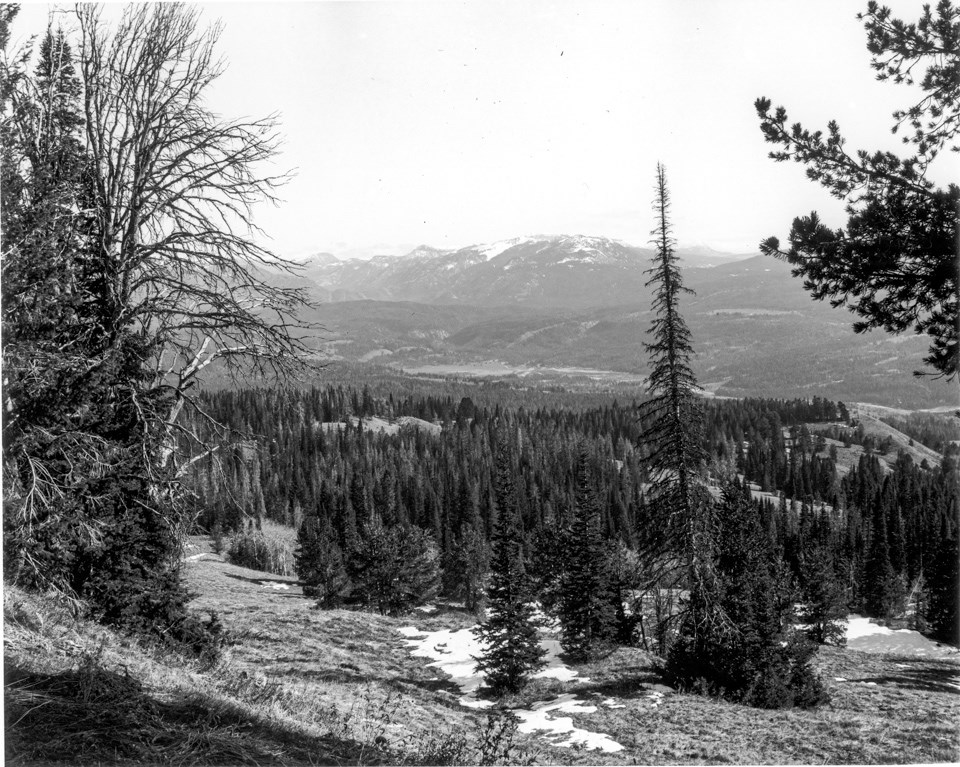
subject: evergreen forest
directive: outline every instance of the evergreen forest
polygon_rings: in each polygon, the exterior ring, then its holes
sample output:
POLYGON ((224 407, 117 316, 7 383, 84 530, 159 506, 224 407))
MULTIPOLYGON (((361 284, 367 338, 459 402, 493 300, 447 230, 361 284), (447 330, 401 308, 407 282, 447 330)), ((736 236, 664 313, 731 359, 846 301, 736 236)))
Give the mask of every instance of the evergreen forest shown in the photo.
MULTIPOLYGON (((515 488, 525 552, 534 557, 538 541, 573 524, 580 463, 586 462, 589 490, 599 501, 599 527, 603 538, 639 552, 665 531, 648 498, 647 449, 641 438, 645 425, 639 401, 591 405, 591 397, 567 396, 568 404, 524 406, 522 392, 514 392, 514 405, 478 405, 469 397, 435 396, 426 391, 398 398, 372 396, 370 387, 330 386, 305 390, 255 389, 215 392, 203 396, 203 410, 234 434, 220 450, 196 462, 190 483, 198 527, 220 537, 270 520, 299 529, 326 529, 343 568, 373 525, 415 527, 427 533, 439 551, 444 594, 460 599, 471 589, 471 569, 465 561, 488 545, 497 523, 497 455, 515 488), (369 427, 375 419, 400 424, 393 434, 369 427)), ((814 400, 706 400, 703 408, 705 473, 716 488, 731 478, 754 491, 750 500, 774 555, 799 596, 832 584, 844 609, 886 619, 903 612, 908 598, 919 606, 916 621, 950 638, 957 606, 939 596, 952 590, 958 531, 957 447, 952 444, 939 465, 917 464, 903 452, 890 469, 867 440, 857 464, 844 473, 836 465, 837 446, 812 428, 818 425, 854 445, 859 430, 847 422, 844 403, 814 400)))

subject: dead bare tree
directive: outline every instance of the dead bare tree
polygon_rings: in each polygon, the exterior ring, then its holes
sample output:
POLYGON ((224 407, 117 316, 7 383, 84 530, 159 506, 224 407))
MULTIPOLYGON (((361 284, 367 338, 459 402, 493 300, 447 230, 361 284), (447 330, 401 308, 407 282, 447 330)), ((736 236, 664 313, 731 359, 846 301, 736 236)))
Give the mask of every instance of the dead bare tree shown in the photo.
POLYGON ((37 71, 29 73, 26 54, 7 57, 6 46, 15 11, 0 11, 0 115, 3 254, 4 490, 5 572, 18 581, 92 597, 103 620, 139 622, 162 634, 183 621, 186 596, 177 578, 184 530, 188 521, 179 479, 202 454, 216 448, 196 395, 203 370, 294 378, 318 364, 309 346, 310 327, 297 317, 308 304, 302 291, 278 286, 269 275, 296 269, 260 244, 252 206, 273 201, 287 174, 271 172, 279 147, 277 118, 226 120, 211 111, 204 97, 224 68, 214 55, 219 28, 200 29, 198 10, 179 4, 128 4, 118 24, 106 25, 96 5, 76 7, 76 37, 48 29, 37 71))
POLYGON ((304 340, 307 328, 296 315, 307 304, 301 290, 276 286, 265 279, 261 267, 290 271, 295 265, 278 258, 254 240, 253 204, 276 201, 274 192, 288 176, 267 172, 278 151, 277 118, 224 120, 212 113, 203 98, 224 67, 214 54, 220 28, 199 29, 199 11, 181 4, 131 4, 113 31, 102 22, 98 6, 78 5, 87 149, 95 170, 100 257, 106 280, 114 334, 132 330, 147 339, 153 362, 148 392, 169 391, 161 411, 150 408, 151 397, 140 398, 145 417, 165 431, 160 465, 176 459, 174 433, 185 429, 179 418, 184 407, 197 407, 191 393, 198 375, 214 361, 229 371, 266 372, 285 377, 304 370, 312 356, 304 340))

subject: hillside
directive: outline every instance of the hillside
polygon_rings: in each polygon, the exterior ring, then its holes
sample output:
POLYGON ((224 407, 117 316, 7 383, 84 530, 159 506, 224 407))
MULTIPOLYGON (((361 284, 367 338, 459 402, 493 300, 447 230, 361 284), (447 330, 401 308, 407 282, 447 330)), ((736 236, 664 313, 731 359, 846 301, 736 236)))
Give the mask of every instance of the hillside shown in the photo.
MULTIPOLYGON (((888 438, 892 439, 892 448, 884 453, 875 453, 887 471, 891 470, 901 452, 907 454, 918 466, 925 461, 931 467, 939 467, 942 457, 935 451, 914 441, 897 429, 861 411, 858 417, 859 423, 863 425, 865 434, 874 437, 878 442, 888 438)), ((819 454, 828 455, 830 446, 835 448, 838 456, 837 469, 839 474, 844 475, 852 468, 856 466, 864 450, 862 446, 855 444, 845 447, 842 441, 826 438, 827 448, 819 454)), ((824 424, 808 424, 809 431, 816 433, 824 430, 824 424)))
MULTIPOLYGON (((642 376, 646 368, 642 344, 651 320, 646 271, 651 252, 600 237, 554 236, 518 238, 500 243, 444 251, 422 246, 406 256, 341 261, 322 253, 306 262, 299 276, 277 275, 276 280, 286 286, 298 284, 319 303, 304 318, 322 327, 309 342, 331 361, 385 364, 416 373, 441 370, 469 375, 526 375, 568 378, 585 369, 606 377, 642 376)), ((852 333, 850 313, 813 300, 783 262, 760 256, 721 254, 705 249, 679 250, 685 283, 696 295, 684 297, 681 309, 693 335, 695 374, 708 390, 720 396, 824 397, 908 409, 953 405, 957 398, 956 387, 940 381, 913 378, 911 372, 921 369, 927 343, 921 336, 852 333)))
POLYGON ((203 552, 186 563, 186 578, 196 594, 194 609, 217 612, 234 639, 224 659, 211 669, 146 649, 104 628, 72 618, 67 609, 12 588, 5 591, 6 744, 8 764, 68 762, 231 764, 420 764, 533 763, 537 764, 900 763, 947 762, 960 758, 955 722, 960 714, 957 692, 960 667, 955 652, 911 641, 861 620, 853 644, 871 652, 826 647, 817 659, 833 703, 816 711, 766 711, 672 691, 661 683, 656 659, 641 650, 624 648, 605 659, 535 683, 510 705, 542 711, 547 700, 558 706, 571 694, 585 702, 566 714, 584 732, 605 733, 624 748, 608 752, 565 747, 545 730, 517 731, 482 710, 459 704, 462 693, 443 666, 429 662, 454 648, 417 640, 439 631, 450 638, 471 625, 473 617, 451 605, 394 618, 343 610, 317 611, 294 580, 225 564, 218 555, 203 552), (885 636, 898 643, 905 655, 883 655, 885 636))
MULTIPOLYGON (((311 342, 333 363, 374 363, 417 374, 442 372, 475 377, 527 376, 534 373, 560 380, 571 378, 579 370, 604 371, 608 379, 633 380, 647 372, 642 345, 650 321, 649 308, 634 305, 585 311, 459 306, 362 301, 320 304, 308 317, 323 327, 311 342)), ((700 310, 687 312, 697 354, 693 368, 703 386, 719 396, 820 397, 845 401, 865 401, 915 408, 948 404, 955 393, 948 383, 911 377, 908 372, 920 367, 925 345, 922 337, 877 335, 855 336, 841 313, 822 314, 824 306, 807 301, 803 308, 779 313, 765 305, 738 312, 712 308, 720 301, 715 295, 700 310)))

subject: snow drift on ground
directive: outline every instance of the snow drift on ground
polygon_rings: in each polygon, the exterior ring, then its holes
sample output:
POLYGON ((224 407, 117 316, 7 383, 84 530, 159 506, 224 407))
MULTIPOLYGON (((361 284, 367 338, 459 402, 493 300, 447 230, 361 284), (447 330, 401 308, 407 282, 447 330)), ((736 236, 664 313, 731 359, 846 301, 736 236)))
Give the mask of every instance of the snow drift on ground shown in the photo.
MULTIPOLYGON (((410 626, 401 629, 414 656, 430 658, 432 662, 428 664, 448 674, 464 693, 459 703, 470 708, 484 708, 492 705, 492 701, 477 699, 476 693, 484 681, 476 670, 474 657, 480 654, 482 646, 470 629, 425 632, 410 626)), ((594 713, 597 706, 589 705, 570 694, 564 694, 552 700, 539 702, 530 709, 514 709, 510 711, 520 720, 518 730, 525 733, 544 732, 542 736, 554 745, 562 747, 574 746, 611 752, 621 751, 624 747, 605 734, 587 731, 575 726, 571 717, 556 714, 594 713)), ((578 676, 577 672, 565 665, 558 657, 561 650, 558 640, 540 640, 547 651, 545 667, 534 676, 568 681, 578 676)))
POLYGON ((849 649, 873 653, 887 653, 926 657, 946 657, 957 658, 960 653, 956 648, 940 644, 911 629, 893 629, 874 623, 870 619, 853 614, 849 616, 846 631, 847 645, 849 649))

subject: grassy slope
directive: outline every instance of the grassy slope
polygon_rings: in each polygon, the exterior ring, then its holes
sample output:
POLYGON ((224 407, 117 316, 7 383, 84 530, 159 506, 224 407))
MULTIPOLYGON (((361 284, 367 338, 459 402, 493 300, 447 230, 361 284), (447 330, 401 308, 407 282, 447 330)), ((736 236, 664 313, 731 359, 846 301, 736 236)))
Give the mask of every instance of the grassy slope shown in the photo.
POLYGON ((304 597, 294 578, 270 575, 230 565, 211 557, 191 563, 187 570, 188 584, 201 595, 193 603, 199 610, 215 610, 238 641, 230 650, 233 666, 283 686, 300 702, 301 715, 311 717, 317 726, 348 734, 367 743, 376 741, 394 751, 414 752, 432 740, 440 740, 454 732, 478 727, 478 717, 456 705, 457 689, 410 656, 397 629, 414 621, 428 624, 433 628, 459 628, 473 622, 467 614, 455 611, 428 618, 396 619, 352 610, 313 610, 313 601, 304 597))
POLYGON ((261 676, 245 675, 229 660, 207 670, 176 656, 151 649, 96 624, 74 618, 67 605, 4 586, 5 755, 7 764, 144 764, 305 764, 356 763, 364 755, 364 744, 313 727, 289 714, 296 702, 280 688, 266 684, 261 676))
MULTIPOLYGON (((6 594, 7 750, 10 763, 59 757, 66 762, 113 762, 112 749, 128 761, 223 764, 399 763, 480 762, 485 714, 458 706, 459 690, 408 653, 397 629, 410 624, 426 630, 466 627, 472 619, 461 611, 449 610, 397 619, 341 610, 317 611, 292 579, 234 567, 209 554, 185 566, 198 610, 216 610, 238 640, 218 667, 204 671, 149 652, 100 627, 72 621, 65 612, 9 588, 6 594)), ((573 715, 578 726, 610 734, 627 748, 616 755, 561 749, 519 734, 504 759, 508 739, 500 740, 500 761, 508 763, 651 764, 704 763, 904 763, 947 762, 959 759, 960 690, 956 685, 960 663, 950 660, 883 657, 828 647, 817 660, 834 701, 818 711, 763 711, 670 691, 661 686, 655 659, 643 651, 628 648, 580 669, 587 682, 538 681, 516 705, 571 691, 588 700, 617 697, 623 708, 598 707, 596 713, 573 715), (650 691, 667 691, 656 706, 650 691)))
MULTIPOLYGON (((887 470, 892 470, 897 460, 899 451, 907 453, 918 466, 926 459, 928 465, 935 467, 940 465, 941 457, 937 452, 917 442, 910 446, 910 438, 900 431, 874 417, 861 413, 859 418, 864 427, 865 434, 875 437, 878 441, 890 436, 893 440, 893 447, 884 454, 874 453, 887 470)), ((860 457, 864 451, 862 446, 853 444, 848 448, 842 447, 844 443, 827 438, 827 448, 818 454, 827 457, 831 444, 837 448, 837 470, 842 477, 859 464, 860 457)), ((826 428, 823 424, 811 423, 806 425, 812 434, 826 428)))

